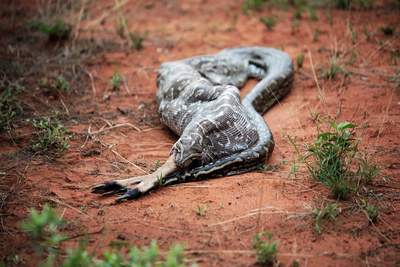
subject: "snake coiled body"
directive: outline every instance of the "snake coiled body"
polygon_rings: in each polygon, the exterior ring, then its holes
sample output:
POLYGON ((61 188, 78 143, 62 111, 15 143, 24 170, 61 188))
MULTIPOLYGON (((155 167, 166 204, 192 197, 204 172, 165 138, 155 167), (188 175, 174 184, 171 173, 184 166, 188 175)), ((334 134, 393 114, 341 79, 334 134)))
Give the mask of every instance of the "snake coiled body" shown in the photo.
POLYGON ((159 89, 157 93, 157 99, 161 121, 181 137, 170 151, 175 155, 176 162, 182 171, 163 178, 163 182, 183 182, 236 174, 250 171, 259 167, 273 151, 274 143, 272 135, 262 116, 273 104, 289 92, 293 79, 293 63, 289 55, 279 50, 262 47, 244 47, 222 50, 219 54, 193 57, 179 61, 163 63, 160 67, 157 82, 159 89), (238 88, 242 87, 248 78, 254 78, 260 80, 254 88, 241 100, 238 88))
POLYGON ((169 183, 185 182, 243 173, 253 170, 262 165, 272 152, 274 147, 274 141, 270 131, 262 116, 270 107, 289 92, 293 79, 293 64, 289 55, 279 50, 262 47, 244 47, 223 50, 218 54, 193 57, 179 61, 162 63, 160 67, 157 78, 158 91, 156 97, 159 107, 160 120, 180 137, 171 149, 170 156, 164 165, 151 174, 120 180, 105 182, 92 188, 92 193, 105 195, 124 194, 115 201, 135 199, 155 187, 169 183), (238 88, 242 87, 248 78, 254 78, 259 80, 255 87, 242 99, 238 88), (138 184, 132 188, 127 186, 138 184))

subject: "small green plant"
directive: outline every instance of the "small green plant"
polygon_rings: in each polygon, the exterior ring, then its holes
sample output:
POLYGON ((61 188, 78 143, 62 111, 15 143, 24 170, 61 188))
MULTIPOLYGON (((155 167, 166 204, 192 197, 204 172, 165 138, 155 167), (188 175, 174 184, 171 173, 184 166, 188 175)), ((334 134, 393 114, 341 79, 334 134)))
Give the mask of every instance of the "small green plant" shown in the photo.
POLYGON ((299 8, 298 10, 293 11, 293 17, 298 20, 302 18, 302 12, 299 8))
POLYGON ((300 21, 296 19, 295 19, 291 27, 292 34, 293 34, 297 31, 299 30, 300 25, 300 21))
POLYGON ((289 139, 292 145, 293 145, 300 160, 296 160, 296 157, 293 157, 293 161, 290 165, 290 167, 288 177, 289 179, 293 174, 296 179, 296 177, 298 172, 303 166, 302 162, 303 162, 302 156, 301 155, 299 151, 295 142, 293 141, 298 137, 296 136, 289 136, 286 132, 285 134, 289 139))
POLYGON ((309 13, 311 19, 316 21, 317 19, 318 21, 318 16, 315 10, 304 0, 298 0, 300 1, 295 1, 294 3, 297 8, 293 13, 293 17, 296 19, 301 19, 302 17, 303 12, 305 11, 308 13, 309 13))
POLYGON ((354 61, 357 57, 357 53, 354 51, 352 51, 348 60, 346 63, 346 65, 351 64, 349 65, 353 64, 354 61))
POLYGON ((117 66, 114 70, 113 76, 110 78, 111 90, 114 91, 119 91, 122 81, 121 75, 120 77, 117 72, 117 66))
POLYGON ((340 214, 341 210, 337 207, 337 203, 333 204, 333 206, 330 202, 328 205, 320 207, 315 206, 314 212, 315 220, 315 232, 319 235, 321 235, 322 231, 322 226, 325 221, 329 219, 330 219, 335 222, 336 222, 336 216, 340 214))
POLYGON ((399 93, 400 83, 400 70, 399 68, 396 72, 396 75, 389 78, 388 81, 388 82, 392 82, 392 81, 396 82, 397 80, 396 88, 396 92, 399 96, 400 91, 399 93))
POLYGON ((22 112, 22 107, 18 104, 20 103, 16 103, 16 97, 21 94, 24 90, 24 87, 8 87, 4 92, 0 94, 0 130, 4 130, 8 132, 12 131, 11 130, 11 123, 10 123, 12 118, 22 112))
POLYGON ((230 25, 228 29, 231 30, 235 29, 237 24, 238 19, 238 15, 236 12, 233 16, 233 18, 231 22, 230 21, 230 25))
POLYGON ((157 175, 157 183, 156 183, 158 187, 163 187, 164 186, 162 173, 159 175, 157 175))
POLYGON ((242 10, 243 14, 247 15, 249 14, 249 10, 256 11, 262 11, 264 7, 264 2, 267 2, 264 0, 248 0, 242 4, 242 10))
POLYGON ((124 11, 123 7, 119 6, 118 5, 118 10, 117 14, 115 18, 115 23, 116 31, 117 35, 121 38, 125 38, 128 32, 127 21, 124 15, 124 11))
POLYGON ((163 187, 167 185, 173 181, 171 180, 165 181, 163 178, 162 172, 160 175, 157 175, 157 180, 156 185, 159 187, 163 187))
POLYGON ((134 32, 129 32, 129 37, 132 43, 133 47, 135 50, 139 50, 143 48, 143 42, 146 38, 148 32, 147 31, 143 34, 141 34, 137 31, 132 31, 134 32))
POLYGON ((303 52, 302 54, 298 55, 296 55, 296 62, 297 66, 299 69, 302 68, 304 60, 305 55, 304 54, 303 52))
POLYGON ((211 32, 214 32, 212 33, 216 32, 217 28, 218 30, 218 22, 212 22, 209 26, 211 32))
POLYGON ((341 9, 349 9, 351 1, 352 0, 334 0, 334 4, 336 8, 341 9))
POLYGON ((292 138, 287 135, 291 142, 295 147, 300 160, 306 167, 313 178, 325 184, 337 199, 346 199, 352 192, 357 192, 360 186, 368 182, 374 177, 380 175, 381 167, 374 161, 373 157, 368 156, 365 151, 363 155, 358 149, 358 145, 361 138, 350 138, 351 134, 350 129, 354 129, 357 125, 346 122, 337 124, 328 120, 329 125, 333 128, 333 132, 326 132, 319 134, 315 143, 309 145, 308 150, 304 155, 300 154, 292 138))
POLYGON ((400 56, 400 50, 394 50, 394 49, 390 52, 392 52, 392 54, 389 59, 389 60, 393 62, 393 64, 397 65, 398 64, 398 60, 400 56))
POLYGON ((382 27, 380 28, 381 30, 384 34, 389 36, 394 34, 395 32, 395 28, 389 27, 391 26, 385 26, 387 27, 382 27))
POLYGON ((272 172, 277 171, 285 165, 288 162, 284 159, 277 159, 282 162, 278 163, 280 164, 272 165, 264 165, 260 167, 261 172, 274 171, 272 172))
POLYGON ((330 79, 334 77, 339 73, 341 73, 347 76, 351 73, 344 68, 342 66, 343 63, 341 57, 338 56, 337 51, 336 51, 331 55, 329 57, 329 65, 327 69, 323 71, 323 76, 326 78, 330 79))
POLYGON ((279 242, 279 240, 272 242, 271 241, 273 234, 266 232, 262 232, 254 236, 253 247, 254 248, 256 249, 257 261, 259 263, 267 265, 273 265, 276 263, 276 259, 279 251, 276 247, 279 242), (267 236, 267 240, 261 238, 266 235, 267 236))
POLYGON ((366 40, 369 41, 370 41, 371 34, 372 33, 368 31, 365 25, 363 25, 363 32, 366 37, 366 40))
POLYGON ((69 84, 63 76, 57 76, 56 81, 56 83, 48 83, 48 81, 45 77, 38 80, 38 83, 39 87, 43 88, 45 93, 59 93, 61 94, 67 92, 69 88, 69 84))
POLYGON ((70 128, 68 127, 64 127, 59 120, 58 117, 59 111, 53 111, 53 118, 44 118, 38 122, 34 120, 30 123, 38 130, 38 142, 31 140, 30 142, 30 146, 33 151, 39 154, 41 154, 45 152, 49 152, 53 153, 53 157, 59 157, 65 153, 69 147, 68 140, 72 138, 73 135, 68 135, 70 128))
POLYGON ((60 76, 57 77, 57 82, 55 86, 56 90, 63 93, 67 91, 69 88, 69 84, 65 79, 64 77, 60 76))
POLYGON ((376 0, 357 0, 358 4, 364 9, 369 9, 373 7, 375 3, 374 1, 376 0))
POLYGON ((21 222, 21 228, 29 233, 32 241, 32 245, 36 250, 40 257, 45 249, 51 254, 55 254, 53 247, 57 246, 66 236, 62 234, 57 234, 56 228, 62 225, 62 220, 58 216, 52 209, 50 205, 46 205, 43 210, 40 214, 35 210, 31 210, 30 217, 26 222, 21 222))
POLYGON ((349 22, 348 25, 350 30, 352 43, 355 44, 357 42, 358 34, 359 33, 354 32, 352 24, 349 22))
POLYGON ((318 37, 321 35, 321 31, 317 28, 314 32, 313 36, 312 37, 312 42, 314 42, 318 41, 318 37))
POLYGON ((316 12, 312 7, 308 5, 305 5, 301 7, 306 11, 307 12, 308 12, 312 20, 316 21, 318 20, 318 16, 316 12))
POLYGON ((275 17, 263 16, 265 17, 260 17, 259 20, 261 22, 266 26, 268 30, 270 30, 275 26, 277 21, 276 22, 276 17, 275 17))
POLYGON ((87 239, 85 243, 82 239, 81 241, 80 239, 78 247, 74 249, 68 248, 66 249, 67 255, 61 267, 71 267, 80 266, 84 267, 94 266, 95 259, 93 253, 89 254, 86 250, 88 244, 88 240, 87 239))
POLYGON ((124 9, 120 6, 118 6, 118 12, 115 18, 115 20, 116 32, 119 37, 123 39, 128 38, 128 40, 132 43, 133 47, 135 50, 139 50, 143 47, 142 43, 145 39, 146 36, 148 32, 146 31, 143 35, 141 34, 137 31, 129 31, 128 26, 128 22, 124 15, 124 9))
POLYGON ((334 7, 341 9, 347 10, 351 8, 352 7, 360 7, 364 9, 368 9, 374 6, 374 0, 334 0, 333 3, 334 7))
POLYGON ((46 24, 41 20, 37 20, 29 21, 28 24, 30 25, 30 29, 33 30, 39 30, 44 33, 48 34, 48 37, 50 41, 56 41, 64 39, 69 39, 73 28, 72 25, 66 22, 62 19, 56 21, 52 24, 46 24))
POLYGON ((207 203, 205 208, 203 208, 196 202, 195 202, 197 206, 196 210, 194 211, 196 211, 198 215, 203 216, 205 216, 205 211, 207 211, 209 207, 209 204, 207 203))
POLYGON ((156 162, 155 166, 156 168, 161 167, 160 161, 161 163, 162 159, 160 159, 156 162))
POLYGON ((367 213, 367 215, 370 221, 372 222, 376 222, 376 221, 379 216, 379 204, 373 205, 369 204, 370 200, 369 198, 368 200, 364 201, 364 207, 367 213))

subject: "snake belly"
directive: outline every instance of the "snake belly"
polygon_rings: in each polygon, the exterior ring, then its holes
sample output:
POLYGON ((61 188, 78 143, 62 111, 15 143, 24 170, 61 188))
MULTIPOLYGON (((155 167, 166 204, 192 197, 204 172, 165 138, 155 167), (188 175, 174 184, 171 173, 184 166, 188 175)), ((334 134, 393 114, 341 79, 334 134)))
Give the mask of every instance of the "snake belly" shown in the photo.
POLYGON ((175 155, 175 160, 181 171, 163 178, 163 183, 192 181, 239 174, 254 170, 262 166, 273 150, 274 146, 273 136, 262 116, 269 108, 289 92, 293 81, 294 73, 292 60, 288 54, 277 49, 262 47, 240 47, 226 49, 217 54, 198 56, 178 61, 168 62, 161 64, 157 78, 158 89, 156 98, 159 105, 160 120, 180 137, 171 150, 171 155, 175 155), (254 78, 260 80, 242 100, 239 90, 249 78, 254 78))

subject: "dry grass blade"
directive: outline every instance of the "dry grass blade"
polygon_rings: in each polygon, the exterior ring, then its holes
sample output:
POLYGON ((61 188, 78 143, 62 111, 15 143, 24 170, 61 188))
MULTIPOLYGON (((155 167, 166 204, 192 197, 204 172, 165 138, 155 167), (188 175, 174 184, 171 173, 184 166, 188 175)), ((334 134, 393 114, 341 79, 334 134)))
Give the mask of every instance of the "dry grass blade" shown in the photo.
POLYGON ((133 128, 139 132, 141 132, 141 130, 136 126, 130 123, 121 123, 123 124, 119 124, 115 125, 100 129, 100 130, 92 132, 88 128, 88 134, 92 136, 92 135, 96 135, 105 131, 111 130, 116 128, 128 126, 133 128))
POLYGON ((108 149, 113 153, 121 158, 126 162, 130 164, 136 168, 137 169, 145 173, 145 174, 149 174, 150 173, 145 170, 141 168, 137 165, 130 161, 125 158, 117 152, 112 149, 111 150, 111 146, 108 146, 100 141, 101 144, 108 149))
POLYGON ((110 9, 105 12, 96 19, 86 25, 85 30, 89 29, 92 26, 98 24, 105 18, 109 15, 109 13, 116 10, 121 8, 123 6, 131 0, 125 0, 123 1, 117 5, 114 6, 110 9))
MULTIPOLYGON (((208 227, 209 227, 226 224, 227 223, 239 220, 249 217, 258 215, 263 214, 275 214, 284 213, 288 214, 288 212, 286 211, 281 210, 271 211, 256 211, 260 209, 256 209, 255 212, 250 211, 250 213, 245 215, 234 218, 224 221, 208 225, 208 227)), ((262 210, 261 208, 260 210, 262 210)))
POLYGON ((75 211, 84 216, 85 216, 90 219, 91 217, 88 215, 84 213, 78 209, 77 209, 65 202, 55 198, 41 195, 42 198, 48 199, 48 200, 56 203, 62 206, 65 206, 75 211))

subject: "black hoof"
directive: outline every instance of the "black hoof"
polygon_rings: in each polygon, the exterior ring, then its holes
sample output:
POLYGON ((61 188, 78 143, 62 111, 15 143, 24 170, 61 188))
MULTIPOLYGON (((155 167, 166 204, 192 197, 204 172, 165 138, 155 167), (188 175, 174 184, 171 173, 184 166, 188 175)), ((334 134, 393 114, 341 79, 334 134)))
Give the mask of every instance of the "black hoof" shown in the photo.
POLYGON ((138 199, 142 194, 138 188, 129 188, 131 189, 127 190, 125 194, 120 197, 119 197, 114 200, 118 202, 132 199, 138 199))
POLYGON ((113 182, 106 182, 96 186, 92 188, 91 193, 98 194, 103 194, 109 192, 118 193, 116 192, 123 188, 122 186, 118 185, 116 181, 111 181, 113 182))
POLYGON ((106 193, 105 193, 101 196, 107 197, 115 195, 121 195, 125 193, 126 192, 132 188, 124 187, 122 187, 122 188, 114 190, 114 191, 106 193))

